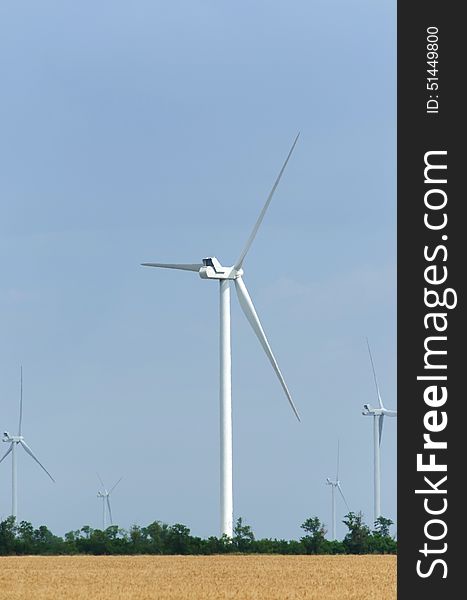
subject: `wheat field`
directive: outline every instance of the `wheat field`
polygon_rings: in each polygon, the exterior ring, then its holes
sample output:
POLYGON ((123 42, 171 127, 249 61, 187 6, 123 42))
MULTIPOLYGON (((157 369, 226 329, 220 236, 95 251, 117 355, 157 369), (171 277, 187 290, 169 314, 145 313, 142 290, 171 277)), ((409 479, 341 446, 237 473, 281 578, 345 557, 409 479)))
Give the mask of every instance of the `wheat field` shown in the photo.
POLYGON ((396 556, 306 556, 224 555, 220 556, 65 556, 48 557, 34 556, 0 558, 0 583, 1 597, 10 600, 151 600, 155 599, 174 600, 296 600, 300 599, 321 600, 394 600, 396 596, 396 556))

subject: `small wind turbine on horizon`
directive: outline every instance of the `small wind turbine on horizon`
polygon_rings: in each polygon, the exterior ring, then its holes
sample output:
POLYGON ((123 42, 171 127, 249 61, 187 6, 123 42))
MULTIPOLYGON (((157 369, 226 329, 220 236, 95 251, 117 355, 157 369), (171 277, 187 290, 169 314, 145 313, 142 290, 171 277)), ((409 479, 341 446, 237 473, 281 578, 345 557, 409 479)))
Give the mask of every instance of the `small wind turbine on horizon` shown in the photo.
POLYGON ((159 263, 144 263, 143 266, 155 267, 195 272, 203 279, 218 280, 220 297, 220 477, 221 535, 227 535, 230 539, 233 534, 233 485, 232 462, 232 417, 231 394, 231 330, 230 307, 230 284, 233 280, 241 308, 273 367, 296 418, 300 421, 299 415, 273 353, 243 279, 243 262, 253 242, 298 139, 298 134, 277 177, 250 235, 236 262, 231 266, 222 266, 215 256, 203 259, 201 263, 187 264, 159 263))
POLYGON ((112 510, 111 512, 110 497, 111 493, 112 493, 122 479, 122 477, 116 482, 110 490, 107 489, 101 478, 97 472, 97 476, 102 486, 102 491, 97 492, 97 497, 102 499, 102 521, 103 525, 102 529, 104 532, 107 527, 107 511, 110 521, 110 525, 113 525, 112 510))
POLYGON ((340 493, 345 504, 349 512, 350 512, 349 506, 343 493, 339 479, 339 442, 338 440, 337 453, 337 462, 336 477, 333 482, 330 478, 326 478, 326 485, 331 485, 332 517, 332 531, 331 529, 332 540, 336 540, 336 507, 335 490, 337 489, 340 493))
POLYGON ((380 449, 383 429, 384 417, 397 417, 397 411, 386 409, 383 404, 380 392, 375 369, 371 351, 368 339, 366 340, 372 368, 378 401, 378 407, 375 408, 368 404, 365 404, 362 413, 365 416, 373 416, 374 459, 374 522, 381 516, 381 467, 380 465, 381 453, 380 449))
POLYGON ((45 472, 54 483, 56 481, 47 470, 40 462, 26 442, 22 434, 23 400, 23 371, 21 366, 20 375, 20 403, 18 433, 18 435, 12 435, 7 431, 4 432, 3 442, 10 444, 9 448, 0 460, 0 464, 11 452, 12 456, 12 509, 11 514, 16 520, 17 514, 17 469, 16 448, 18 445, 22 446, 26 453, 30 455, 45 472))

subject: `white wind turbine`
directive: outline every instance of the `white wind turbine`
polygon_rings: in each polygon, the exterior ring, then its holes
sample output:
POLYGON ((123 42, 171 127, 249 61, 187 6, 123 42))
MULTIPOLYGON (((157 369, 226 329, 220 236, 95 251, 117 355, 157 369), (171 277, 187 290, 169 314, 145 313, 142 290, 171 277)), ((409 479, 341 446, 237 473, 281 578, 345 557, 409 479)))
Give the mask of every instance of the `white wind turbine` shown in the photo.
POLYGON ((374 522, 381 516, 381 477, 380 454, 380 449, 383 429, 384 417, 397 417, 397 411, 386 409, 383 404, 377 380, 376 373, 369 343, 367 338, 367 345, 370 358, 379 406, 375 408, 368 404, 365 404, 362 413, 365 416, 373 416, 374 456, 374 522))
POLYGON ((102 518, 103 526, 102 530, 104 531, 107 526, 107 511, 110 522, 110 525, 113 525, 113 521, 111 508, 110 501, 110 496, 113 491, 117 486, 123 477, 120 478, 113 486, 109 491, 107 489, 101 478, 99 474, 96 474, 102 486, 102 491, 97 492, 97 497, 102 499, 102 518))
POLYGON ((23 383, 22 368, 21 366, 20 385, 20 407, 19 418, 18 435, 11 435, 6 431, 4 432, 4 436, 2 441, 10 444, 9 448, 0 460, 0 464, 11 452, 12 456, 12 510, 11 514, 16 520, 17 514, 17 472, 16 449, 18 445, 21 445, 26 452, 28 454, 34 459, 50 478, 54 483, 55 481, 48 471, 39 461, 25 441, 22 435, 23 396, 23 383))
POLYGON ((343 493, 339 479, 339 443, 338 441, 337 452, 337 461, 336 478, 333 482, 330 478, 326 478, 326 484, 331 486, 332 500, 332 540, 336 540, 336 509, 335 490, 337 489, 340 493, 345 504, 349 512, 350 510, 349 506, 343 493))
POLYGON ((265 334, 243 279, 243 262, 253 242, 298 139, 298 134, 276 179, 250 235, 234 266, 223 267, 215 257, 204 258, 202 263, 188 264, 144 263, 143 266, 156 267, 196 272, 203 279, 218 280, 220 296, 220 485, 221 533, 231 538, 233 533, 233 492, 232 459, 232 420, 231 397, 231 331, 230 308, 230 281, 234 282, 236 291, 240 305, 247 319, 260 342, 278 378, 293 411, 300 422, 299 415, 265 334))

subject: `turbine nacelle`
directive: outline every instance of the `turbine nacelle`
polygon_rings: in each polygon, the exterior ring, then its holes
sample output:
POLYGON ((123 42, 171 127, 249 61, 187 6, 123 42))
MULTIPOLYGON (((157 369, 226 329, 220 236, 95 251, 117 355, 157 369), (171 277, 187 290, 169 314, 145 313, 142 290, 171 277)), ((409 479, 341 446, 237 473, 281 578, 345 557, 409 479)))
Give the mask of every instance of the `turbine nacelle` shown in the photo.
POLYGON ((381 408, 375 408, 368 404, 364 404, 363 408, 362 415, 367 416, 380 416, 385 414, 386 410, 387 409, 381 408))
POLYGON ((22 443, 24 441, 24 437, 22 436, 10 436, 11 441, 18 444, 18 443, 22 443))
POLYGON ((380 416, 397 417, 397 411, 386 409, 384 406, 379 408, 375 408, 368 404, 365 404, 363 408, 362 415, 367 416, 380 416))
POLYGON ((227 267, 222 266, 216 257, 210 257, 203 259, 203 266, 199 270, 199 274, 202 279, 229 279, 234 280, 243 274, 243 269, 237 269, 233 266, 227 267))
POLYGON ((12 435, 8 433, 10 432, 4 432, 4 437, 2 441, 4 442, 11 443, 16 443, 16 444, 20 443, 24 441, 24 437, 20 435, 12 435))

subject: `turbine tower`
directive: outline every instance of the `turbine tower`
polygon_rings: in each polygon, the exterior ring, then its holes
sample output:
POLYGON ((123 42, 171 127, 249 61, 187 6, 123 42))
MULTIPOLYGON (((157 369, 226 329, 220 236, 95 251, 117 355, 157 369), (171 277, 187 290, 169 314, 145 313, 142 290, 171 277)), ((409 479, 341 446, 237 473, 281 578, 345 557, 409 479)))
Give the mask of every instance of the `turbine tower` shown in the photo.
POLYGON ((299 415, 273 353, 243 279, 243 262, 253 242, 298 139, 299 133, 294 141, 247 241, 237 260, 233 266, 222 266, 215 256, 203 259, 202 263, 188 264, 143 263, 143 266, 155 267, 196 272, 203 279, 219 281, 220 335, 220 506, 221 518, 220 533, 231 538, 233 534, 233 486, 232 463, 232 419, 231 396, 231 331, 230 308, 230 285, 233 280, 241 308, 263 348, 278 378, 293 411, 299 421, 299 415))
POLYGON ((384 417, 397 417, 397 411, 386 409, 383 404, 380 392, 373 360, 369 343, 367 338, 367 345, 371 363, 378 401, 378 407, 375 408, 368 404, 365 404, 362 413, 365 416, 373 416, 374 459, 374 522, 381 516, 381 470, 380 459, 381 451, 380 449, 383 429, 384 417))
POLYGON ((335 490, 337 489, 340 493, 345 504, 350 513, 350 509, 342 490, 339 479, 339 443, 338 441, 337 452, 337 462, 336 477, 333 482, 330 478, 326 478, 326 484, 331 486, 332 512, 332 540, 336 540, 336 511, 335 490))
POLYGON ((20 403, 19 418, 18 435, 11 435, 6 431, 4 432, 4 436, 2 441, 10 444, 7 451, 0 460, 0 464, 11 452, 12 456, 12 509, 11 514, 16 520, 17 514, 17 466, 16 451, 18 445, 22 446, 26 453, 30 455, 45 472, 54 483, 55 481, 48 471, 40 462, 26 442, 22 434, 23 397, 23 377, 22 368, 21 366, 20 375, 20 403))
POLYGON ((101 478, 98 473, 97 476, 102 486, 102 491, 97 492, 97 497, 102 499, 102 518, 103 526, 102 530, 105 531, 107 524, 107 511, 110 521, 110 525, 113 525, 113 521, 111 508, 110 501, 110 496, 113 491, 121 481, 122 477, 118 480, 110 490, 107 489, 101 478))

